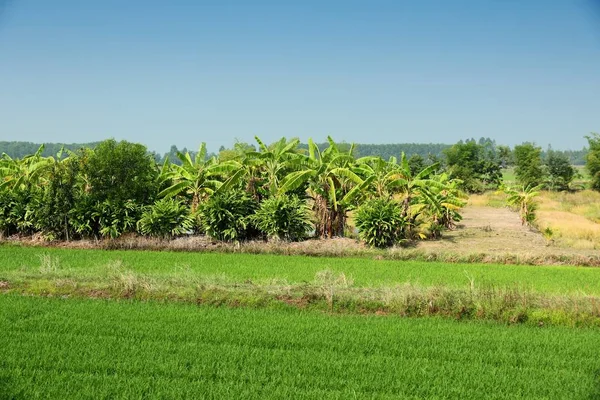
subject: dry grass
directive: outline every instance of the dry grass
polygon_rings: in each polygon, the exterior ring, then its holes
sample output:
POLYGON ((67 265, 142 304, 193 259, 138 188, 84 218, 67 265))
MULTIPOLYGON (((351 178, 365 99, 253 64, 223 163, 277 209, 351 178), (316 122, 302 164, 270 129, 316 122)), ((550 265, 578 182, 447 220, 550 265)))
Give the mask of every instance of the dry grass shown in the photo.
POLYGON ((481 194, 474 194, 470 195, 468 201, 467 205, 471 206, 480 207, 486 206, 489 207, 496 207, 498 208, 506 206, 506 195, 501 192, 488 192, 481 194))
POLYGON ((539 207, 537 221, 537 225, 541 231, 551 232, 551 236, 557 246, 581 249, 600 249, 600 193, 588 190, 573 193, 561 192, 544 192, 538 199, 539 207))
MULTIPOLYGON (((573 192, 543 192, 535 199, 538 205, 536 226, 541 232, 545 232, 550 243, 558 247, 586 250, 595 250, 600 249, 600 192, 588 190, 573 192)), ((471 196, 468 204, 476 207, 505 207, 505 194, 489 192, 484 194, 471 196)))

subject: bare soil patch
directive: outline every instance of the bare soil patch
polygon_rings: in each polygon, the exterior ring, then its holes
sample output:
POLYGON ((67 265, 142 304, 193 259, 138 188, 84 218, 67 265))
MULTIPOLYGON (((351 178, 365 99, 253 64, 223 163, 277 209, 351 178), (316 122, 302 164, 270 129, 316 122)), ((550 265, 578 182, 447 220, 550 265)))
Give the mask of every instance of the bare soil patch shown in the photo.
POLYGON ((548 240, 538 231, 533 228, 522 225, 518 213, 514 212, 507 208, 468 205, 462 211, 463 219, 454 230, 445 232, 442 239, 435 241, 420 241, 417 248, 429 251, 447 251, 460 254, 475 253, 484 253, 493 255, 504 254, 511 254, 533 256, 562 255, 595 255, 595 252, 576 249, 559 248, 552 245, 552 241, 548 240))

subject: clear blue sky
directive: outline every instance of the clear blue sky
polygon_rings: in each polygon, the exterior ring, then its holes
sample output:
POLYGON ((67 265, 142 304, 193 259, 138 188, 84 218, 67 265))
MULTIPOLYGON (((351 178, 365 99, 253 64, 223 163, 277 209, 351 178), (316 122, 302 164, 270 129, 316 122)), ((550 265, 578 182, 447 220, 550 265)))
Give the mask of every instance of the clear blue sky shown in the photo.
POLYGON ((220 145, 231 146, 235 140, 252 141, 255 133, 268 143, 282 136, 321 141, 330 133, 336 140, 363 143, 437 142, 452 143, 464 138, 488 136, 510 146, 527 140, 561 149, 581 149, 590 131, 600 131, 600 4, 598 0, 354 1, 279 1, 27 0, 0 0, 0 140, 67 142, 93 141, 111 137, 141 142, 162 153, 173 144, 194 149, 204 140, 214 152, 220 145))

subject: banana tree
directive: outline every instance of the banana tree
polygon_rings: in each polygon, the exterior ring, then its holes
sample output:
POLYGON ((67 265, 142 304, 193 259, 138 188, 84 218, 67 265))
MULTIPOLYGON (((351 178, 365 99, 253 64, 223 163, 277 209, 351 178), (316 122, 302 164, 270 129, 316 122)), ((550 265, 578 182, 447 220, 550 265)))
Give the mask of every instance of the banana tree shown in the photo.
POLYGON ((260 202, 265 196, 271 197, 277 194, 282 179, 290 172, 298 169, 301 161, 301 155, 298 151, 299 139, 294 139, 289 142, 284 138, 268 146, 259 139, 256 135, 255 138, 259 146, 259 151, 249 150, 238 156, 239 167, 237 171, 231 175, 221 188, 220 191, 225 191, 236 185, 242 181, 246 182, 245 188, 246 192, 256 200, 260 202))
POLYGON ((18 190, 33 186, 38 184, 40 178, 43 174, 47 167, 51 165, 53 158, 42 157, 42 153, 45 145, 41 145, 35 154, 27 156, 22 159, 14 159, 3 152, 0 164, 0 177, 2 177, 2 182, 0 182, 0 189, 18 190))
POLYGON ((178 151, 177 156, 181 161, 183 165, 168 164, 161 169, 160 179, 164 182, 171 182, 170 185, 159 193, 159 197, 170 198, 181 195, 189 196, 191 199, 191 212, 195 213, 200 203, 207 199, 211 195, 222 185, 222 178, 233 171, 239 168, 239 163, 232 161, 219 163, 215 157, 206 160, 206 144, 202 143, 197 153, 192 157, 188 151, 184 154, 178 151))
POLYGON ((391 157, 387 162, 380 157, 372 156, 368 156, 356 160, 356 165, 355 172, 362 177, 372 177, 371 182, 367 188, 367 195, 371 198, 390 198, 399 191, 400 184, 399 180, 403 175, 395 157, 391 157))
POLYGON ((308 156, 303 156, 302 163, 304 169, 288 174, 282 181, 278 193, 284 193, 294 190, 303 184, 308 183, 307 193, 312 200, 316 221, 315 225, 316 233, 323 238, 330 238, 336 236, 343 236, 346 225, 347 211, 356 205, 356 200, 364 193, 365 189, 372 181, 372 175, 364 179, 353 171, 354 163, 353 144, 347 152, 341 152, 334 141, 328 136, 329 147, 322 152, 310 138, 308 142, 308 156))
POLYGON ((518 189, 510 188, 506 188, 504 192, 508 195, 507 202, 509 205, 518 206, 522 224, 523 225, 530 225, 534 222, 536 215, 537 205, 533 199, 540 194, 540 190, 543 188, 543 184, 541 184, 536 186, 532 185, 523 186, 518 189))
MULTIPOLYGON (((455 226, 455 222, 460 221, 462 217, 459 212, 461 208, 466 205, 466 194, 460 190, 461 180, 455 179, 449 179, 448 174, 441 174, 431 178, 432 183, 427 191, 418 191, 416 205, 413 211, 424 216, 426 220, 425 224, 428 228, 430 236, 434 238, 439 237, 443 229, 451 229, 455 226)), ((425 238, 421 232, 420 237, 425 238)))

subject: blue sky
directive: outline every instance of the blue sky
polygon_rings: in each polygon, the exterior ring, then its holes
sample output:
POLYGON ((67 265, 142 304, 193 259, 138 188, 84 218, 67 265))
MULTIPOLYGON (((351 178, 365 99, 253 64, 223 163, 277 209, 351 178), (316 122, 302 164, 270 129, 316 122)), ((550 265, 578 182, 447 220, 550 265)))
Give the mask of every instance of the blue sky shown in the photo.
POLYGON ((204 140, 214 152, 220 145, 231 146, 235 139, 251 142, 256 134, 269 143, 283 136, 321 141, 330 133, 336 140, 363 143, 439 142, 452 143, 465 138, 493 137, 499 143, 512 145, 527 141, 562 149, 579 149, 586 143, 584 135, 600 130, 600 4, 597 0, 411 1, 272 1, 0 0, 0 73, 0 140, 67 142, 93 141, 111 137, 140 142, 159 152, 168 151, 171 144, 195 149, 204 140))

